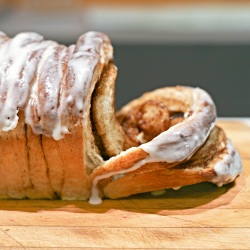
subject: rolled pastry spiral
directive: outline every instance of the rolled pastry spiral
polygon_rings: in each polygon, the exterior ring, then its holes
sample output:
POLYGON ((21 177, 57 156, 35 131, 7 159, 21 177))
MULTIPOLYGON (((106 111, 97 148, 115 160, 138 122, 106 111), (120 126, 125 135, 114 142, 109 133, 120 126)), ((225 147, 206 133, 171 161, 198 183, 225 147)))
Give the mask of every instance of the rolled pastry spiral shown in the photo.
POLYGON ((97 204, 101 202, 103 197, 112 198, 126 197, 134 194, 155 191, 167 188, 173 188, 205 181, 213 182, 219 186, 232 181, 240 174, 242 168, 240 158, 238 153, 222 129, 216 126, 216 109, 213 101, 207 92, 199 88, 181 86, 167 87, 149 92, 125 105, 119 112, 115 111, 115 85, 117 70, 113 60, 113 48, 108 37, 104 33, 88 32, 79 37, 75 45, 66 46, 45 39, 40 34, 27 32, 21 33, 11 38, 1 31, 0 38, 0 146, 1 153, 0 164, 0 198, 31 199, 63 199, 82 200, 89 199, 90 203, 97 204))
POLYGON ((183 86, 175 86, 158 89, 145 94, 127 104, 117 113, 117 117, 127 136, 137 145, 130 148, 116 156, 111 158, 102 166, 97 168, 91 173, 92 183, 92 195, 89 201, 94 204, 99 204, 102 196, 112 198, 119 198, 128 196, 139 193, 155 191, 170 188, 176 188, 201 182, 211 182, 221 186, 234 180, 241 172, 242 166, 239 154, 225 134, 223 130, 216 125, 216 108, 209 94, 200 88, 196 88, 183 86))

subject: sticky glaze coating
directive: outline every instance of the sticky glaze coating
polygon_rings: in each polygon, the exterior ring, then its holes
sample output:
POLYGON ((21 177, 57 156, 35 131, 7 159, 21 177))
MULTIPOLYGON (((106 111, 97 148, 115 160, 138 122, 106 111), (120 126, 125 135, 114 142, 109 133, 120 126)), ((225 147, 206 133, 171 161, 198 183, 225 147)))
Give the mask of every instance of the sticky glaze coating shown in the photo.
MULTIPOLYGON (((150 92, 128 104, 115 116, 113 96, 109 96, 109 92, 114 90, 116 70, 112 70, 113 49, 107 36, 97 32, 89 32, 79 37, 75 45, 67 46, 61 45, 53 41, 47 41, 39 34, 30 32, 20 33, 11 39, 0 31, 0 131, 9 131, 13 129, 13 133, 2 132, 1 151, 7 149, 1 164, 0 197, 9 198, 38 198, 89 199, 91 204, 99 204, 103 195, 111 198, 122 197, 118 195, 113 197, 104 192, 103 183, 122 180, 131 173, 147 174, 144 167, 150 166, 155 171, 157 179, 151 172, 147 181, 143 176, 141 184, 147 184, 151 181, 155 184, 159 184, 159 173, 157 167, 171 168, 190 159, 209 137, 216 121, 216 108, 211 98, 205 91, 198 88, 184 87, 169 87, 150 92), (125 115, 129 126, 131 119, 131 109, 136 114, 132 123, 138 123, 134 126, 140 132, 133 137, 133 133, 126 133, 124 124, 119 124, 118 117, 125 115), (116 147, 119 151, 108 155, 108 145, 113 143, 116 130, 116 147), (107 105, 112 115, 101 117, 98 112, 107 112, 107 105), (171 115, 177 115, 183 114, 171 125, 171 115), (106 123, 103 127, 105 120, 113 119, 114 129, 106 123), (7 141, 11 142, 10 146, 6 145, 7 141), (132 135, 128 139, 127 134, 132 135)), ((232 144, 227 142, 227 150, 215 165, 210 172, 205 171, 207 166, 197 174, 206 177, 201 181, 211 181, 220 186, 234 180, 241 170, 240 158, 232 144)), ((145 189, 138 192, 157 190, 154 184, 153 189, 145 189)), ((124 186, 134 188, 129 180, 124 186)), ((182 186, 175 183, 174 187, 182 186)), ((117 186, 113 190, 120 190, 117 186)))
MULTIPOLYGON (((131 102, 128 106, 125 106, 121 112, 128 113, 130 109, 136 109, 137 106, 140 106, 152 98, 158 99, 167 98, 169 103, 168 109, 176 111, 183 111, 184 113, 185 120, 171 127, 157 136, 152 140, 139 146, 143 151, 147 152, 147 157, 141 160, 129 168, 111 172, 100 175, 94 178, 92 186, 92 195, 90 199, 90 203, 97 204, 101 202, 98 189, 97 187, 100 180, 113 176, 127 173, 138 169, 147 163, 157 162, 176 163, 189 159, 204 143, 215 125, 216 117, 216 107, 210 95, 205 91, 199 88, 186 87, 182 86, 176 87, 168 87, 144 94, 141 98, 131 102), (181 102, 177 106, 177 100, 181 102)), ((123 154, 129 154, 130 151, 133 152, 133 148, 123 154)))
POLYGON ((71 127, 83 122, 87 91, 92 83, 96 68, 100 65, 107 64, 109 60, 113 58, 113 49, 107 36, 101 33, 95 32, 89 32, 79 37, 77 43, 68 47, 59 44, 53 41, 46 41, 40 34, 29 32, 20 33, 11 39, 1 31, 0 33, 0 130, 7 131, 14 129, 17 125, 18 121, 18 114, 20 110, 24 110, 25 114, 25 122, 30 125, 33 131, 38 134, 44 134, 57 140, 62 138, 69 131, 71 127))
POLYGON ((186 92, 191 91, 192 99, 191 105, 186 111, 184 115, 187 118, 182 122, 178 123, 167 130, 163 132, 152 140, 148 142, 141 145, 140 147, 149 154, 149 158, 157 159, 157 161, 162 161, 170 163, 175 162, 179 162, 190 158, 196 151, 205 141, 213 128, 215 124, 216 116, 216 109, 214 103, 209 95, 203 90, 199 88, 194 88, 192 89, 187 87, 180 90, 186 92))
POLYGON ((221 161, 220 161, 214 166, 214 170, 216 174, 216 177, 211 181, 214 183, 219 187, 223 186, 225 184, 232 182, 242 171, 242 164, 240 156, 238 152, 233 145, 230 139, 228 139, 226 144, 227 150, 227 154, 224 155, 221 161))
MULTIPOLYGON (((216 118, 216 108, 214 103, 209 94, 205 91, 199 88, 195 88, 179 86, 177 87, 168 87, 150 92, 146 94, 124 107, 122 111, 123 115, 128 114, 139 106, 146 102, 151 98, 157 98, 158 100, 163 96, 168 98, 169 105, 168 108, 174 111, 183 111, 185 119, 161 133, 152 140, 130 149, 111 159, 119 164, 119 160, 124 154, 129 160, 137 149, 141 149, 147 153, 146 157, 126 168, 121 168, 104 172, 96 175, 92 182, 92 190, 89 202, 92 204, 100 204, 102 201, 100 194, 101 193, 98 187, 98 183, 105 179, 112 178, 114 181, 133 171, 140 171, 139 169, 149 163, 164 162, 168 166, 181 164, 191 158, 194 154, 205 142, 215 126, 216 118), (177 99, 181 101, 176 109, 177 99)), ((233 145, 228 140, 226 147, 226 153, 223 153, 222 159, 218 159, 213 171, 216 175, 211 181, 219 186, 232 182, 242 172, 242 167, 239 155, 233 145)))

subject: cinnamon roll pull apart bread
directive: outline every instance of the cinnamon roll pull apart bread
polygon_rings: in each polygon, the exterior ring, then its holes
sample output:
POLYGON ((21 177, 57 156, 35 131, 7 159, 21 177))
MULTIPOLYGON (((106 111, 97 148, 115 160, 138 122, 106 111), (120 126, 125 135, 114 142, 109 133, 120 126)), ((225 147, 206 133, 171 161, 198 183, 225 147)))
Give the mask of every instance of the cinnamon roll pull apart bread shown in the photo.
POLYGON ((90 203, 97 204, 101 202, 103 197, 112 198, 126 197, 134 194, 155 191, 167 188, 174 188, 206 181, 212 182, 220 186, 234 180, 241 172, 241 161, 238 153, 222 129, 216 126, 216 108, 209 94, 198 88, 179 86, 162 88, 145 94, 124 106, 118 113, 115 109, 115 83, 117 75, 117 69, 113 61, 113 48, 108 37, 104 33, 90 32, 81 35, 75 45, 65 46, 52 41, 45 40, 40 34, 25 32, 10 38, 4 33, 0 32, 0 148, 1 152, 0 165, 0 198, 31 199, 63 199, 82 200, 89 199, 90 203))

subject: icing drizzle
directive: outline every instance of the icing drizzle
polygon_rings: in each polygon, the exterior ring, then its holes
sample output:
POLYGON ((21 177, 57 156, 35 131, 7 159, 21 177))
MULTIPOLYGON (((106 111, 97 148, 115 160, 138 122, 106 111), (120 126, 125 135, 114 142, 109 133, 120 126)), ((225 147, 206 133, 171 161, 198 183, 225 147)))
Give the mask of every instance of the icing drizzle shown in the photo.
POLYGON ((230 140, 228 138, 227 142, 227 146, 228 154, 225 155, 222 160, 215 165, 214 168, 216 175, 212 181, 214 183, 219 187, 223 186, 225 184, 232 182, 242 171, 242 164, 240 156, 238 152, 235 148, 230 140))
MULTIPOLYGON (((215 124, 216 114, 215 106, 210 96, 204 91, 198 88, 195 88, 193 96, 193 106, 191 107, 192 115, 188 116, 190 111, 185 112, 186 120, 184 122, 179 123, 159 135, 152 140, 139 146, 141 148, 148 153, 148 157, 136 163, 132 166, 130 168, 112 172, 101 175, 95 177, 92 184, 92 193, 89 202, 92 204, 100 204, 102 200, 99 193, 98 186, 98 181, 114 176, 119 176, 138 169, 147 163, 154 162, 165 162, 169 163, 178 162, 188 159, 196 152, 205 141, 209 135, 215 124)), ((215 166, 215 170, 217 173, 218 177, 213 180, 213 182, 222 185, 232 180, 240 173, 241 169, 240 159, 232 144, 228 143, 227 148, 228 146, 229 155, 215 166), (225 166, 226 161, 230 163, 229 171, 225 166)), ((129 150, 123 153, 129 153, 129 150)))
MULTIPOLYGON (((18 33, 14 38, 10 39, 2 32, 0 32, 0 130, 7 131, 14 129, 17 125, 18 121, 18 114, 19 110, 24 110, 25 114, 25 122, 30 125, 34 133, 40 134, 44 134, 57 140, 62 138, 69 130, 68 125, 74 126, 83 121, 84 117, 84 111, 86 104, 86 97, 92 84, 94 85, 93 76, 98 64, 103 65, 107 64, 112 58, 113 51, 109 40, 107 36, 101 33, 95 32, 90 32, 86 33, 79 38, 76 45, 72 45, 68 47, 59 44, 53 41, 45 40, 40 34, 29 32, 18 33), (77 118, 74 124, 71 124, 72 116, 77 118)), ((94 80, 97 81, 97 76, 94 80)))

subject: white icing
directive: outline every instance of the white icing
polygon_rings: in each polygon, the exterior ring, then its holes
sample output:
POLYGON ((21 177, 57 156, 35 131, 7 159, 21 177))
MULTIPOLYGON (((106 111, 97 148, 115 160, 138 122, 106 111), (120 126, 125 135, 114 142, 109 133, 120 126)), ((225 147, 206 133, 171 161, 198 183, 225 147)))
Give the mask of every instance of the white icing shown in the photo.
POLYGON ((107 37, 103 34, 95 32, 89 32, 80 37, 76 45, 71 45, 68 48, 53 41, 44 41, 42 36, 36 33, 27 32, 16 35, 13 39, 9 39, 4 33, 0 31, 0 130, 6 131, 14 129, 18 122, 18 113, 21 108, 25 111, 25 122, 31 126, 34 133, 50 136, 57 140, 63 138, 63 136, 69 132, 67 121, 73 116, 78 117, 78 122, 82 122, 83 115, 87 113, 85 109, 86 103, 90 102, 87 98, 95 69, 99 63, 107 64, 113 56, 113 50, 107 37), (61 118, 62 114, 66 123, 62 123, 61 118))
MULTIPOLYGON (((112 57, 112 53, 107 56, 105 52, 108 43, 107 42, 106 37, 99 36, 96 32, 88 32, 79 38, 74 51, 71 56, 69 60, 66 75, 68 82, 65 87, 60 103, 59 112, 68 117, 76 117, 78 120, 75 125, 78 123, 84 123, 84 118, 88 112, 86 107, 89 102, 88 97, 93 89, 94 86, 91 86, 94 71, 98 64, 99 63, 107 63, 112 57)), ((62 137, 64 133, 68 131, 67 124, 61 123, 63 122, 58 122, 55 131, 56 137, 55 139, 62 137)), ((112 47, 109 45, 108 51, 112 51, 112 47)))
POLYGON ((191 109, 193 113, 192 115, 186 118, 185 122, 178 123, 174 126, 163 132, 152 140, 140 146, 141 148, 159 161, 163 161, 169 163, 182 161, 191 157, 195 152, 205 141, 213 128, 215 124, 216 114, 215 107, 209 95, 200 89, 196 88, 198 89, 194 89, 194 104, 191 109), (209 105, 202 105, 206 102, 209 105))
POLYGON ((84 39, 80 38, 75 51, 70 59, 68 66, 69 70, 68 74, 72 75, 72 82, 67 91, 67 97, 66 102, 70 104, 74 102, 75 105, 72 109, 72 114, 78 117, 80 113, 82 113, 85 107, 85 101, 88 94, 85 90, 89 89, 93 75, 94 69, 99 61, 101 55, 103 55, 102 40, 94 35, 96 34, 91 32, 84 35, 84 39))
MULTIPOLYGON (((198 88, 193 90, 193 106, 191 107, 192 115, 188 117, 188 114, 185 114, 186 118, 185 122, 179 123, 163 132, 152 140, 139 146, 142 149, 149 154, 146 158, 138 162, 128 169, 123 169, 118 171, 114 171, 95 177, 93 181, 91 196, 89 202, 92 204, 100 204, 102 200, 99 195, 98 184, 100 180, 108 178, 115 175, 119 175, 133 171, 150 162, 166 162, 168 163, 179 162, 190 158, 205 141, 209 135, 215 124, 216 114, 215 106, 210 96, 204 91, 198 88)), ((186 112, 190 114, 190 110, 186 112)))
POLYGON ((55 49, 57 45, 56 43, 52 43, 48 42, 48 45, 44 51, 41 57, 37 67, 35 80, 31 88, 30 97, 25 109, 25 122, 31 126, 33 131, 34 132, 38 134, 42 134, 42 125, 40 121, 37 125, 37 120, 41 121, 40 118, 41 113, 39 103, 39 95, 38 97, 39 90, 38 90, 40 78, 42 71, 43 68, 48 59, 51 55, 55 49))
MULTIPOLYGON (((43 41, 43 37, 35 33, 20 33, 10 40, 4 33, 0 31, 0 129, 4 131, 12 130, 17 126, 19 109, 25 108, 25 120, 32 128, 35 133, 51 136, 57 140, 62 138, 69 130, 66 124, 61 122, 61 116, 70 117, 74 116, 80 119, 76 122, 81 122, 87 112, 85 107, 89 102, 88 97, 94 72, 99 63, 105 64, 112 58, 113 52, 107 37, 91 32, 85 34, 79 38, 76 46, 64 47, 58 54, 56 59, 55 54, 59 45, 52 41, 43 41), (63 66, 60 62, 67 56, 67 72, 63 75, 63 66), (45 93, 39 95, 39 84, 45 84, 45 93), (58 107, 58 96, 61 96, 60 105, 57 110, 51 107, 58 107)), ((126 173, 133 171, 148 163, 161 161, 170 163, 177 162, 190 158, 205 141, 214 125, 216 117, 216 111, 213 102, 208 94, 196 87, 193 97, 193 105, 189 111, 184 114, 185 123, 179 123, 148 142, 139 146, 148 153, 148 157, 138 162, 129 168, 107 173, 96 177, 93 181, 92 194, 89 203, 94 204, 99 204, 101 200, 97 186, 99 181, 110 177, 119 178, 126 173), (191 110, 193 115, 188 116, 191 110)), ((242 168, 240 158, 232 144, 229 141, 227 145, 229 154, 219 163, 215 167, 216 176, 213 182, 220 186, 233 180, 240 173, 242 168)), ((125 153, 129 153, 128 149, 125 153)))
POLYGON ((68 51, 67 47, 60 45, 55 44, 51 44, 44 52, 38 65, 36 81, 33 85, 31 92, 31 96, 28 104, 26 108, 26 122, 32 126, 34 132, 38 134, 44 134, 48 136, 51 136, 55 139, 59 139, 58 135, 63 128, 60 125, 60 114, 58 111, 58 109, 60 86, 63 79, 63 67, 67 60, 68 51), (34 123, 34 118, 31 109, 34 109, 35 107, 37 113, 37 117, 41 117, 40 118, 39 122, 34 123))
MULTIPOLYGON (((96 176, 93 181, 91 191, 91 196, 89 200, 89 203, 95 205, 101 204, 102 202, 102 200, 100 196, 98 186, 97 186, 99 181, 113 176, 121 176, 126 173, 137 170, 139 168, 147 163, 153 162, 157 161, 157 159, 149 157, 145 158, 147 159, 143 159, 134 164, 133 166, 127 169, 122 169, 117 171, 113 171, 106 173, 105 174, 96 176)), ((132 148, 128 150, 125 152, 128 153, 134 148, 132 148)), ((113 159, 114 160, 116 157, 113 158, 113 159)))
POLYGON ((227 146, 228 154, 225 155, 221 161, 217 163, 214 167, 214 170, 216 174, 216 176, 211 182, 215 183, 216 185, 220 187, 224 185, 225 184, 232 182, 242 171, 242 164, 241 159, 239 154, 229 139, 227 141, 227 146))
POLYGON ((0 113, 1 127, 2 130, 7 131, 15 128, 18 121, 18 115, 17 117, 18 110, 26 101, 27 95, 23 94, 28 92, 27 87, 28 89, 31 79, 30 75, 34 75, 33 72, 30 74, 28 73, 33 70, 31 69, 24 68, 27 58, 28 53, 36 43, 41 41, 42 37, 35 33, 20 33, 8 42, 5 49, 4 54, 2 49, 0 53, 1 63, 8 63, 7 67, 5 68, 5 72, 1 72, 1 94, 5 96, 5 101, 3 105, 0 113))
POLYGON ((58 115, 57 109, 59 101, 59 97, 60 85, 62 81, 63 75, 63 67, 64 59, 67 54, 67 48, 63 46, 57 46, 53 52, 52 56, 48 59, 47 63, 43 66, 41 77, 40 86, 45 88, 44 93, 40 93, 39 97, 40 97, 41 122, 42 126, 42 133, 50 136, 54 134, 54 129, 55 123, 61 118, 58 115))

